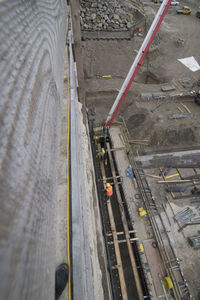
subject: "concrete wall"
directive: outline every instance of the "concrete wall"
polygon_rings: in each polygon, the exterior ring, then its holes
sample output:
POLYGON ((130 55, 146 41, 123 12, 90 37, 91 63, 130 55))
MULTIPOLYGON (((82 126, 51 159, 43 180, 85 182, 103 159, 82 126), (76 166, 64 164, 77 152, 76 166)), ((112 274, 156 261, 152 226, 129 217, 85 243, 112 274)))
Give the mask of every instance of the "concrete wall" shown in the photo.
POLYGON ((65 44, 66 0, 6 0, 0 2, 0 137, 0 269, 0 291, 1 299, 54 299, 55 253, 55 219, 57 176, 57 162, 60 128, 61 102, 63 82, 65 44))

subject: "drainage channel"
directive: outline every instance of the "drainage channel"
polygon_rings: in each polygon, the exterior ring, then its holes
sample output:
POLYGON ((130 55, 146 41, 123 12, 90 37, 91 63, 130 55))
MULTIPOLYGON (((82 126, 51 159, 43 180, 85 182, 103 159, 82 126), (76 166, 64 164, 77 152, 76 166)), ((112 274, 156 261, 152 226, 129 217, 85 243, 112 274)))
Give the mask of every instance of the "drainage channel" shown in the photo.
POLYGON ((132 299, 137 300, 146 299, 150 299, 140 256, 139 250, 137 244, 138 237, 137 239, 132 223, 130 219, 126 202, 121 183, 122 182, 117 169, 108 132, 104 132, 101 130, 94 135, 93 131, 90 127, 91 140, 96 176, 97 187, 99 196, 99 203, 101 215, 105 242, 108 262, 108 267, 110 278, 113 299, 132 299), (105 183, 110 183, 113 188, 113 194, 109 199, 106 195, 105 190, 105 183), (105 151, 103 158, 100 154, 103 147, 105 151))

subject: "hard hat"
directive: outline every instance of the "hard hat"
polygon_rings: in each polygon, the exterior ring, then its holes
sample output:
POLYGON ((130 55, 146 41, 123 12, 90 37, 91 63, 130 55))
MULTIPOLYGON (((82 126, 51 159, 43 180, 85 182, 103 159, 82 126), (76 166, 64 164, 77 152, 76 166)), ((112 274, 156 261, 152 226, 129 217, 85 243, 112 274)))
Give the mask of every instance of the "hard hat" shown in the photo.
POLYGON ((106 183, 106 187, 110 187, 110 183, 106 183))

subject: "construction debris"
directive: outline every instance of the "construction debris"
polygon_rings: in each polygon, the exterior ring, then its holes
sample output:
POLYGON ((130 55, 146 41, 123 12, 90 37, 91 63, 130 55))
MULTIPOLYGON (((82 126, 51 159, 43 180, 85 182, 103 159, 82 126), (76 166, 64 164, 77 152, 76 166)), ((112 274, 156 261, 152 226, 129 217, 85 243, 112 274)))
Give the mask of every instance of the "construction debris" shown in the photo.
POLYGON ((181 85, 185 88, 192 88, 193 87, 193 83, 191 78, 186 78, 182 80, 180 80, 181 85))
POLYGON ((169 119, 182 119, 187 117, 187 115, 185 114, 174 114, 170 116, 169 119))
POLYGON ((155 106, 151 111, 152 113, 156 111, 158 109, 165 104, 166 104, 170 101, 167 100, 167 101, 162 102, 155 106))
POLYGON ((179 212, 174 216, 174 219, 178 222, 181 227, 183 227, 183 226, 191 221, 192 217, 196 216, 195 215, 192 210, 191 208, 187 207, 186 208, 179 212))
POLYGON ((182 225, 182 227, 180 227, 178 231, 181 232, 185 227, 189 226, 200 225, 200 221, 198 222, 188 222, 182 225))
POLYGON ((182 104, 182 105, 186 110, 188 113, 192 113, 191 112, 186 105, 182 104))
POLYGON ((156 99, 163 99, 167 96, 163 93, 161 92, 156 92, 152 93, 153 98, 156 99))
POLYGON ((140 96, 141 99, 148 99, 148 100, 153 98, 153 94, 151 93, 141 93, 140 96))
POLYGON ((177 186, 173 186, 171 187, 166 189, 166 191, 172 193, 176 193, 185 192, 186 188, 184 187, 177 186))
POLYGON ((164 85, 166 86, 162 86, 161 89, 163 92, 167 92, 171 91, 176 90, 175 86, 173 85, 164 85))
POLYGON ((178 61, 185 65, 188 68, 193 72, 195 72, 199 70, 200 70, 200 66, 194 57, 193 56, 191 57, 184 58, 182 59, 178 59, 178 61))
POLYGON ((192 236, 188 237, 188 241, 191 247, 196 248, 194 249, 199 249, 200 247, 200 235, 194 235, 196 236, 192 236))
POLYGON ((153 99, 151 98, 155 99, 159 99, 158 100, 166 98, 166 95, 164 93, 160 92, 154 92, 150 93, 150 92, 148 93, 141 93, 140 96, 141 99, 153 99))

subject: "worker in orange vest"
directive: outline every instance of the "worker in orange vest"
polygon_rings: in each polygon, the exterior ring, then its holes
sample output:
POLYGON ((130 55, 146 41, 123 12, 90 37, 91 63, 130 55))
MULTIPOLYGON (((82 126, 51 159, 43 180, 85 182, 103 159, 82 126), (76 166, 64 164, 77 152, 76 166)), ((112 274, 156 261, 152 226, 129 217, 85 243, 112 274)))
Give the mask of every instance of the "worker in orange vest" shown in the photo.
POLYGON ((113 190, 112 186, 108 183, 106 183, 106 194, 109 198, 110 197, 113 195, 113 190))

